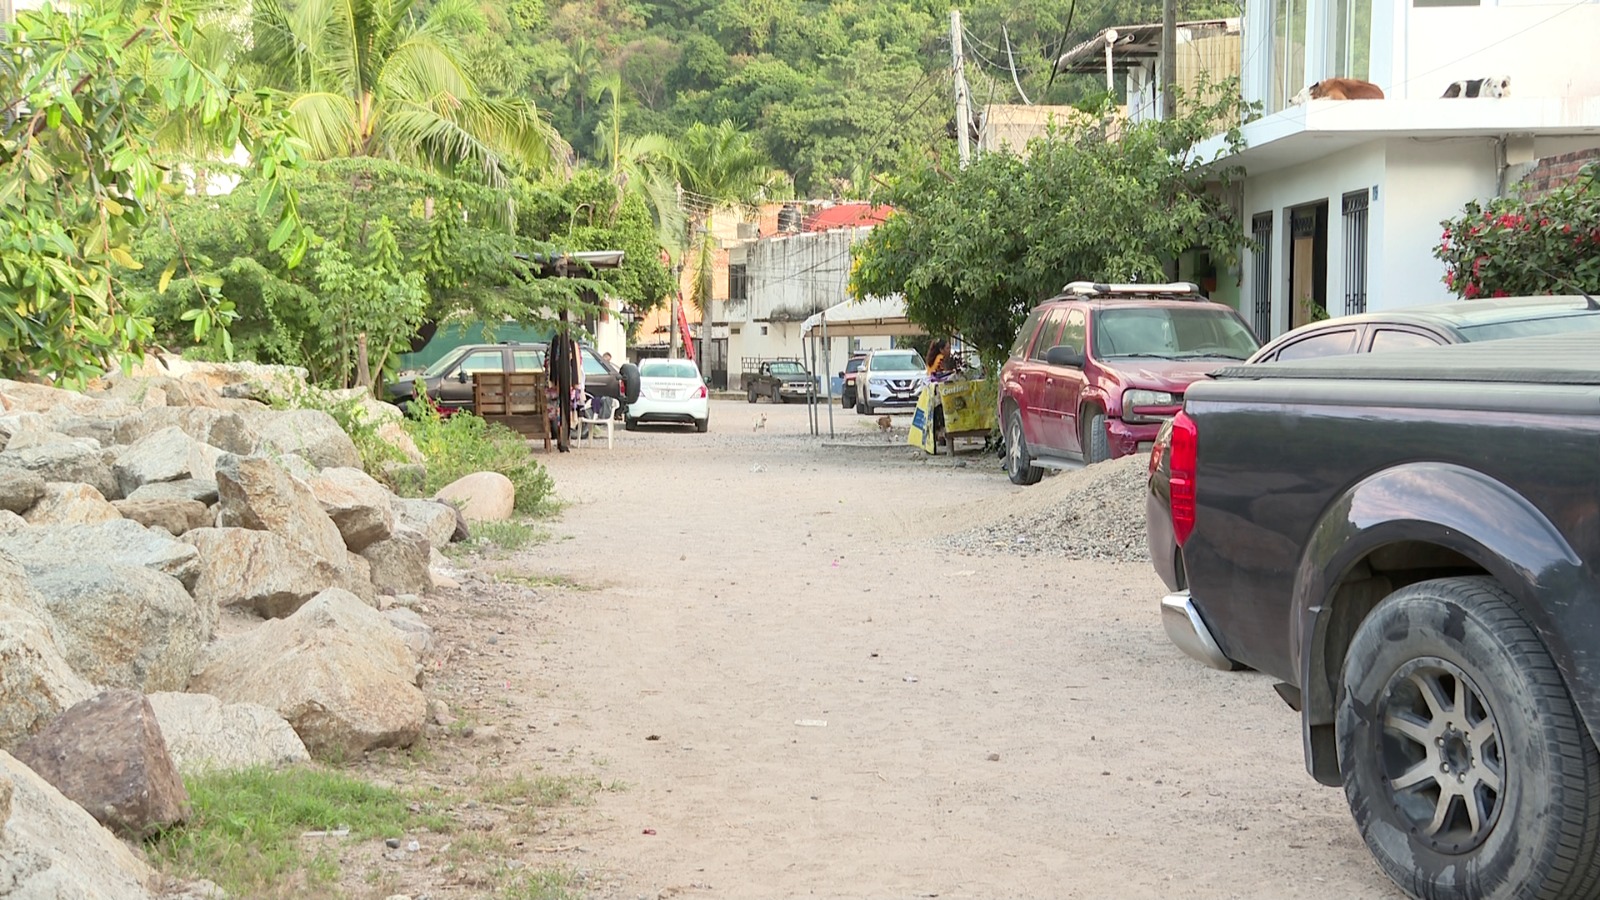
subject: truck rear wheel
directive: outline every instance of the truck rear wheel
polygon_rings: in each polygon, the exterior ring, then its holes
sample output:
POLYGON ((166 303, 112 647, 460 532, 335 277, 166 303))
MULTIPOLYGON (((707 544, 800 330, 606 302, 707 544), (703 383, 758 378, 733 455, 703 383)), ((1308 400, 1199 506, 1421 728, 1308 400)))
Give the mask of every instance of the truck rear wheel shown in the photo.
POLYGON ((1594 897, 1600 885, 1600 757, 1547 650, 1504 590, 1486 576, 1423 581, 1391 594, 1359 625, 1343 665, 1336 720, 1338 753, 1347 799, 1361 834, 1386 874, 1411 895, 1428 900, 1451 898, 1570 900, 1594 897))

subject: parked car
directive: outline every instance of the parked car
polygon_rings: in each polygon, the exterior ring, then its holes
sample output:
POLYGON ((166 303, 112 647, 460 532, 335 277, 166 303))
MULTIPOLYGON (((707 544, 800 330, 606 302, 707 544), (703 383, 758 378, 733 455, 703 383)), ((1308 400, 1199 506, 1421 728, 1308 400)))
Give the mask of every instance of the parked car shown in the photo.
POLYGON ((758 362, 751 370, 744 373, 743 382, 746 388, 748 402, 754 403, 762 397, 767 397, 774 403, 787 402, 791 399, 803 400, 812 395, 814 380, 802 363, 796 360, 767 360, 758 362))
MULTIPOLYGON (((464 345, 453 350, 420 372, 402 373, 386 389, 390 402, 404 406, 416 398, 415 384, 422 381, 427 395, 438 408, 449 413, 460 410, 471 411, 473 399, 473 372, 523 372, 543 370, 547 343, 509 343, 464 345)), ((593 396, 611 398, 622 404, 625 400, 620 371, 598 355, 592 347, 583 346, 584 389, 593 396)))
POLYGON ((1072 282, 1059 295, 1035 307, 1025 322, 1000 373, 999 421, 1007 448, 1007 473, 1014 484, 1038 483, 1045 468, 1058 468, 1078 461, 1093 463, 1148 450, 1162 424, 1178 412, 1188 385, 1220 366, 1247 359, 1260 347, 1255 335, 1231 307, 1206 300, 1194 284, 1120 285, 1072 282))
POLYGON ((1595 898, 1600 873, 1600 642, 1600 530, 1595 529, 1600 458, 1600 333, 1592 332, 1234 367, 1189 388, 1185 409, 1154 453, 1147 500, 1148 549, 1169 594, 1159 603, 1166 631, 1183 651, 1221 669, 1243 664, 1282 680, 1275 689, 1300 716, 1307 769, 1322 784, 1342 787, 1362 837, 1387 876, 1418 898, 1595 898))
POLYGON ((1600 303, 1593 303, 1580 296, 1542 296, 1472 300, 1339 317, 1302 326, 1274 339, 1252 356, 1249 362, 1304 359, 1355 353, 1378 352, 1594 329, 1600 329, 1600 303))
POLYGON ((855 378, 856 410, 858 414, 872 415, 880 408, 898 408, 915 407, 921 391, 927 381, 926 364, 915 349, 878 349, 869 351, 863 358, 855 378))
POLYGON ((865 354, 857 354, 850 357, 840 375, 842 382, 840 397, 841 408, 848 408, 855 405, 856 401, 855 379, 865 359, 865 354))
POLYGON ((709 424, 709 402, 707 386, 694 362, 683 359, 650 358, 638 363, 640 388, 638 399, 627 407, 624 413, 625 430, 633 431, 642 423, 664 423, 693 424, 698 432, 707 432, 709 424))

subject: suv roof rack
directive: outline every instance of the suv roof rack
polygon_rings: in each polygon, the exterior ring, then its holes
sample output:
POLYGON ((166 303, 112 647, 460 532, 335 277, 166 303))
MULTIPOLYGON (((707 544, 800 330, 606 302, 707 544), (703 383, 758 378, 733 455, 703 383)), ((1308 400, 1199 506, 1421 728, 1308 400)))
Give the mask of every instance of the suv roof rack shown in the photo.
POLYGON ((1063 294, 1079 296, 1159 296, 1165 299, 1201 299, 1198 285, 1190 282, 1177 282, 1161 284, 1117 284, 1075 281, 1065 285, 1062 290, 1063 294))

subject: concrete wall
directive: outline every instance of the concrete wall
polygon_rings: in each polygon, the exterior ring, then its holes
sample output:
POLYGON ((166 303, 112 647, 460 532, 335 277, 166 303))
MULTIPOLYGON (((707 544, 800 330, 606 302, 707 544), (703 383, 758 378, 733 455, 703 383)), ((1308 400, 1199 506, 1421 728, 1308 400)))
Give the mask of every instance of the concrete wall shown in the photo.
MULTIPOLYGON (((1514 97, 1583 97, 1600 95, 1600 55, 1593 52, 1595 35, 1600 34, 1600 3, 1541 0, 1485 0, 1479 6, 1417 7, 1409 0, 1372 0, 1369 78, 1391 98, 1439 98, 1452 81, 1509 74, 1514 97)), ((1274 49, 1271 39, 1274 0, 1247 0, 1244 27, 1243 95, 1250 101, 1265 102, 1274 49)), ((1330 64, 1326 58, 1327 22, 1335 0, 1308 0, 1304 84, 1310 84, 1330 74, 1330 64)))
POLYGON ((1383 259, 1373 261, 1369 270, 1369 311, 1390 309, 1455 300, 1442 282, 1444 265, 1431 254, 1440 237, 1442 220, 1458 215, 1468 200, 1487 200, 1495 195, 1497 180, 1495 145, 1488 139, 1464 139, 1434 142, 1397 139, 1388 142, 1386 176, 1382 192, 1383 259))
MULTIPOLYGON (((748 285, 748 299, 741 317, 748 321, 766 321, 774 318, 799 320, 847 299, 846 290, 851 264, 850 247, 868 234, 871 228, 848 228, 822 232, 781 235, 763 239, 744 246, 748 285)), ((737 320, 730 305, 730 322, 737 320)))
POLYGON ((1499 6, 1418 8, 1406 4, 1398 10, 1404 17, 1406 41, 1388 95, 1410 97, 1439 97, 1452 81, 1508 74, 1514 97, 1589 97, 1600 95, 1600 55, 1594 52, 1595 40, 1600 34, 1600 3, 1552 3, 1547 0, 1500 0, 1499 6))

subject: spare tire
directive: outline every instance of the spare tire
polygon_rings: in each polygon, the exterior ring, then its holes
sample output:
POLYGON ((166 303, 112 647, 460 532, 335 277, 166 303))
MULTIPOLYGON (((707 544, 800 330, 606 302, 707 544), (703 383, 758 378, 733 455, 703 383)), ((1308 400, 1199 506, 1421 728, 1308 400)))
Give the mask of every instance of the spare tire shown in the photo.
POLYGON ((621 399, 625 405, 631 405, 638 401, 640 393, 640 379, 638 367, 632 363, 624 363, 619 370, 620 381, 623 395, 621 399))

